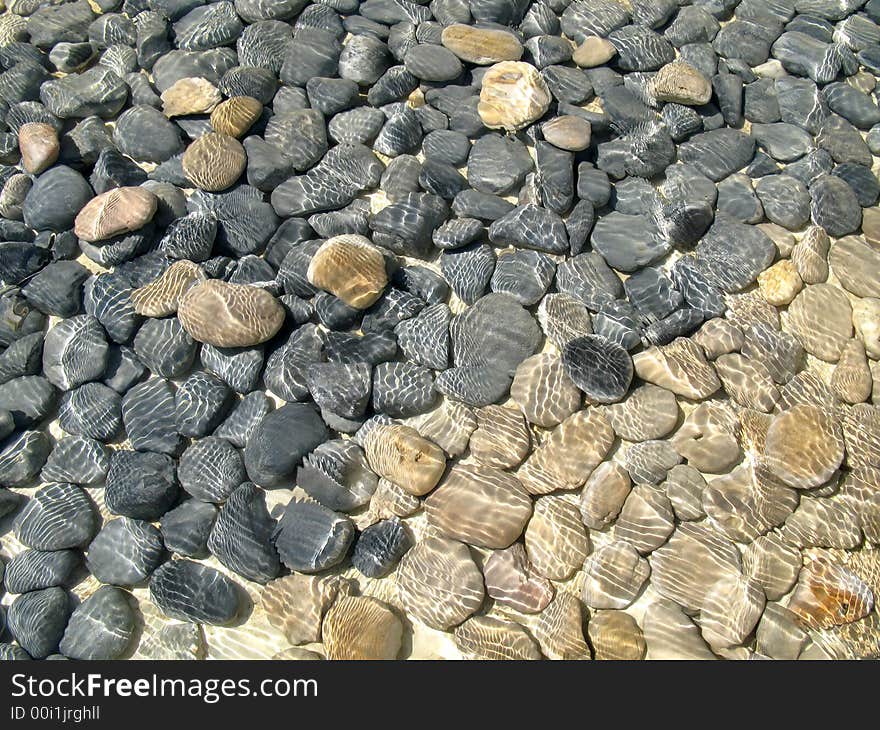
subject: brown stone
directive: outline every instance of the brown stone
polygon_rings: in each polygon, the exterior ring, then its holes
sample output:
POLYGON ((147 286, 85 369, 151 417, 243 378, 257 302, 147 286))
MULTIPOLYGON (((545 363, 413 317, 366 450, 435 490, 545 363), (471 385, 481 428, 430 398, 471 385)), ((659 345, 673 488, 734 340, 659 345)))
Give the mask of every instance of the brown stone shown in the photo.
POLYGON ((269 340, 277 333, 285 319, 285 310, 269 292, 254 286, 228 283, 221 280, 209 280, 190 287, 181 298, 178 309, 178 317, 184 328, 195 340, 218 347, 249 347, 269 340))
POLYGON ((112 189, 92 199, 85 205, 76 217, 74 225, 74 231, 77 237, 88 242, 102 241, 118 235, 138 230, 152 219, 157 209, 158 197, 144 187, 121 187, 112 189))
POLYGON ((245 96, 234 96, 219 104, 211 114, 210 121, 215 132, 237 138, 241 138, 259 118, 263 109, 262 103, 253 97, 245 96))
POLYGON ((471 545, 493 549, 506 548, 521 535, 532 513, 532 503, 527 492, 513 475, 493 468, 456 464, 434 492, 426 499, 424 504, 428 522, 448 536, 471 545))
POLYGON ((222 191, 234 184, 244 172, 247 161, 247 155, 241 143, 233 137, 215 132, 208 132, 193 142, 185 151, 182 160, 183 172, 187 179, 196 187, 207 191, 216 192, 222 191))
POLYGON ((56 130, 51 124, 36 122, 31 122, 21 126, 18 132, 18 139, 21 156, 21 164, 25 171, 32 175, 37 175, 48 168, 57 161, 60 151, 60 144, 56 130))
POLYGON ((329 239, 321 245, 310 261, 307 273, 307 277, 310 283, 333 294, 350 306, 359 309, 365 309, 374 303, 382 294, 388 281, 384 256, 366 237, 355 234, 343 234, 329 239))

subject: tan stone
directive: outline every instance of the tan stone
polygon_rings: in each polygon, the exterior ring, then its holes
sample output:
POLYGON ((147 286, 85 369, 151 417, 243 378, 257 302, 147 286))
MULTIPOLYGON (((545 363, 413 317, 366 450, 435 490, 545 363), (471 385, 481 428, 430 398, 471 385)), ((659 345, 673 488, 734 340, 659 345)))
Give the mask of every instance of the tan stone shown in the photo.
POLYGON ((134 309, 138 314, 149 317, 164 317, 173 314, 177 311, 180 300, 185 292, 194 284, 207 278, 199 265, 185 259, 173 262, 157 279, 131 292, 131 298, 134 309))
POLYGON ((408 493, 420 496, 432 490, 444 472, 446 465, 446 459, 442 450, 434 443, 424 438, 412 427, 399 424, 383 424, 374 427, 364 436, 363 445, 368 464, 373 471, 404 489, 408 493))
POLYGON ((788 321, 790 330, 797 336, 806 351, 825 361, 835 362, 839 359, 842 348, 853 335, 852 308, 846 294, 839 288, 823 282, 805 287, 795 298, 788 309, 788 321))
POLYGON ((285 319, 285 309, 269 292, 254 286, 228 283, 221 280, 209 280, 190 287, 181 298, 178 308, 178 317, 185 330, 197 341, 210 344, 216 347, 247 347, 265 342, 277 333, 285 319))
POLYGON ((677 61, 663 66, 652 79, 650 88, 657 101, 699 106, 708 103, 712 95, 712 86, 710 81, 697 69, 685 62, 677 61))
POLYGON ((873 245, 880 245, 880 206, 876 206, 863 209, 862 228, 862 233, 866 240, 873 245))
POLYGON ((502 128, 511 132, 517 131, 543 116, 549 107, 551 100, 549 89, 537 69, 528 63, 513 61, 506 61, 491 66, 483 77, 478 110, 480 118, 487 127, 493 129, 502 128))
POLYGON ((597 36, 588 36, 575 50, 573 54, 572 59, 576 65, 582 68, 591 68, 605 64, 613 58, 617 52, 615 46, 607 39, 597 36))
POLYGON ((633 356, 633 363, 636 374, 644 380, 672 391, 676 394, 694 400, 702 400, 712 395, 722 386, 714 369, 706 360, 703 350, 698 344, 687 338, 678 338, 668 345, 652 347, 633 356))
POLYGON ((462 60, 477 65, 489 65, 505 61, 517 61, 521 58, 523 51, 522 45, 515 35, 505 30, 490 28, 482 28, 464 24, 457 23, 444 27, 441 37, 441 44, 462 60))
POLYGON ((546 141, 561 149, 571 151, 580 151, 589 147, 591 138, 591 124, 585 120, 573 115, 558 116, 542 125, 541 130, 546 141))
POLYGON ((222 100, 222 95, 212 82, 204 78, 198 77, 187 77, 178 80, 161 94, 161 99, 163 103, 163 113, 168 117, 193 115, 210 113, 222 100))
POLYGON ((365 309, 374 303, 382 294, 388 281, 384 256, 366 237, 355 234, 344 234, 331 238, 321 245, 312 258, 307 271, 307 277, 310 283, 333 294, 350 306, 359 309, 365 309))
POLYGON ((326 614, 323 624, 323 643, 329 660, 394 660, 400 652, 403 635, 403 624, 394 612, 385 604, 374 598, 363 596, 344 596, 337 601, 326 614))
POLYGON ((844 443, 840 427, 828 413, 818 407, 804 404, 795 406, 777 416, 768 428, 764 451, 770 470, 791 487, 798 489, 807 489, 824 484, 833 476, 843 460, 844 452, 844 443))
POLYGON ((238 138, 242 137, 259 118, 263 109, 262 103, 257 99, 247 96, 235 96, 221 103, 212 111, 210 119, 212 127, 216 132, 238 138))
POLYGON ((782 259, 774 264, 759 275, 758 280, 759 289, 767 302, 775 306, 784 306, 790 303, 802 288, 803 283, 793 262, 789 259, 782 259))
POLYGON ((434 492, 424 502, 428 522, 448 536, 471 545, 493 549, 502 549, 507 547, 521 535, 532 513, 532 502, 519 480, 511 474, 488 467, 457 464, 451 470, 434 492))
POLYGON ((871 372, 867 361, 865 348, 861 340, 854 339, 845 345, 831 378, 831 388, 837 397, 850 404, 861 403, 867 400, 871 395, 873 384, 871 372))
POLYGON ((193 142, 183 154, 182 163, 184 175, 194 186, 207 191, 218 192, 224 190, 237 181, 244 171, 247 163, 247 155, 242 145, 236 138, 215 132, 208 132, 193 142))

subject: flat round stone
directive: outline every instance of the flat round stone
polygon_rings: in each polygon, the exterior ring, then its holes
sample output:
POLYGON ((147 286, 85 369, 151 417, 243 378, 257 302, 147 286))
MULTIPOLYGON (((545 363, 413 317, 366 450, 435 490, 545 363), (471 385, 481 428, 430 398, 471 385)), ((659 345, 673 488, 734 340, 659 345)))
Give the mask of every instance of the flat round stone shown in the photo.
POLYGON ((230 187, 243 173, 247 163, 247 155, 241 144, 235 137, 215 132, 209 132, 198 139, 188 147, 182 158, 183 171, 189 181, 196 187, 210 191, 221 191, 230 187))
POLYGON ((825 483, 831 478, 843 460, 844 444, 840 429, 822 409, 808 405, 797 405, 775 417, 768 430, 764 450, 769 468, 788 485, 798 489, 808 489, 825 483))

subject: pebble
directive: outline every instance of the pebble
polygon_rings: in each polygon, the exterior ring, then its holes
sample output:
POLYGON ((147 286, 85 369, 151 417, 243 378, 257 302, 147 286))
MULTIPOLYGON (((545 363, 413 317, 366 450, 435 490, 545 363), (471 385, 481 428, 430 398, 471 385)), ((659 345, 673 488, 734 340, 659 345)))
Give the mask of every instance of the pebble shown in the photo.
POLYGON ((675 62, 663 66, 652 79, 650 90, 656 101, 698 106, 708 103, 712 95, 712 86, 710 81, 698 70, 689 64, 681 62, 675 62))
POLYGON ((91 574, 103 583, 125 586, 135 585, 146 579, 159 565, 163 557, 164 547, 159 530, 149 523, 125 517, 121 517, 106 523, 89 545, 86 558, 86 566, 91 574))
POLYGON ((15 535, 26 546, 38 550, 58 550, 81 547, 89 541, 97 530, 97 515, 91 500, 79 487, 68 483, 55 483, 40 488, 17 515, 14 524, 15 535))
POLYGON ((583 391, 589 401, 597 403, 613 403, 622 399, 629 387, 633 376, 633 360, 622 347, 599 335, 588 335, 567 341, 562 354, 562 364, 566 373, 574 384, 583 391))
POLYGON ((610 610, 596 612, 592 617, 588 625, 588 633, 595 660, 628 661, 639 661, 645 657, 646 649, 645 639, 635 619, 624 611, 610 610))
POLYGON ((137 449, 173 454, 178 451, 181 441, 177 430, 173 387, 164 379, 156 378, 135 386, 128 391, 122 400, 121 407, 122 420, 131 444, 137 449))
POLYGON ((281 632, 292 645, 318 642, 321 638, 322 618, 340 593, 344 594, 343 585, 337 580, 293 573, 268 582, 262 590, 261 603, 270 624, 281 632))
POLYGON ((217 506, 191 498, 167 512, 161 518, 160 528, 165 547, 170 551, 184 557, 201 558, 208 555, 207 541, 218 513, 217 506))
POLYGON ((265 583, 276 577, 280 571, 279 557, 270 541, 275 524, 266 507, 264 493, 252 483, 244 482, 232 491, 219 513, 208 538, 207 545, 210 552, 221 564, 250 581, 265 583))
POLYGON ((213 192, 225 190, 235 183, 244 171, 247 163, 247 153, 235 137, 215 132, 209 132, 199 138, 186 149, 182 159, 183 173, 194 187, 213 192))
POLYGON ((454 630, 456 647, 467 657, 476 660, 537 660, 541 658, 541 653, 537 643, 522 626, 516 623, 485 616, 477 616, 469 619, 454 630))
POLYGON ((187 560, 172 560, 162 565, 152 576, 149 586, 151 599, 165 615, 176 620, 215 625, 229 624, 239 612, 241 603, 241 589, 231 580, 215 569, 187 560))
POLYGON ((451 537, 472 545, 496 549, 508 547, 523 531, 532 511, 532 505, 527 493, 515 477, 490 467, 455 466, 424 503, 429 523, 451 537), (491 519, 473 521, 472 515, 492 515, 491 519))
POLYGON ((168 455, 149 452, 119 450, 113 452, 106 482, 104 499, 106 507, 111 513, 146 521, 155 521, 168 511, 175 502, 179 494, 179 490, 174 461, 168 455))
POLYGON ((322 630, 324 647, 329 660, 394 660, 401 650, 404 629, 403 624, 390 607, 374 598, 362 596, 342 596, 325 615, 322 630))
POLYGON ((533 514, 525 532, 525 546, 531 565, 541 574, 553 580, 567 580, 582 565, 591 548, 589 538, 583 526, 577 506, 573 503, 560 497, 546 496, 536 500, 533 514))
POLYGON ((483 566, 487 594, 496 601, 525 613, 539 613, 547 607, 554 595, 554 590, 551 582, 531 568, 523 543, 516 543, 503 550, 492 551, 483 566))
POLYGON ((517 368, 511 387, 511 396, 521 408, 528 422, 547 428, 551 428, 559 424, 578 409, 581 403, 581 393, 564 372, 563 366, 558 357, 546 354, 538 354, 524 360, 517 368))
POLYGON ((597 549, 586 561, 584 565, 585 580, 582 596, 584 603, 592 609, 622 609, 632 604, 650 575, 650 568, 647 561, 627 542, 616 541, 597 549))
POLYGON ((521 58, 523 51, 522 45, 514 34, 505 30, 490 28, 479 28, 459 23, 445 26, 441 35, 441 44, 465 62, 486 66, 506 61, 517 61, 521 58))
POLYGON ((553 431, 528 458, 518 472, 518 476, 530 494, 544 494, 560 489, 576 489, 584 484, 588 475, 604 460, 612 446, 614 439, 613 430, 605 417, 594 408, 577 412, 561 423, 553 431))
POLYGON ((33 659, 43 659, 57 650, 65 631, 72 609, 67 592, 58 586, 20 595, 10 606, 7 615, 7 627, 9 632, 23 650, 33 659))
POLYGON ((502 128, 511 132, 515 132, 543 116, 550 104, 551 96, 546 84, 535 67, 521 61, 504 61, 492 65, 483 77, 478 112, 483 123, 490 128, 502 128))
POLYGON ((858 620, 871 611, 874 602, 871 589, 856 575, 839 564, 821 558, 813 560, 806 564, 799 575, 798 582, 788 604, 788 608, 806 627, 814 629, 824 629, 858 620))
POLYGON ((362 531, 355 544, 352 556, 352 564, 364 575, 371 578, 382 578, 395 568, 402 557, 412 545, 412 540, 405 526, 396 517, 376 523, 362 531))
POLYGON ((151 220, 157 209, 158 200, 152 192, 142 187, 120 187, 108 191, 94 198, 80 210, 74 223, 74 231, 80 239, 90 242, 102 241, 129 232, 138 230, 151 220))
POLYGON ((80 555, 73 549, 47 551, 39 550, 24 550, 12 558, 6 566, 3 578, 5 588, 8 592, 21 594, 65 584, 82 562, 80 555))
POLYGON ((131 292, 131 299, 134 310, 137 314, 148 317, 162 317, 171 315, 176 313, 181 299, 188 289, 199 281, 205 280, 205 275, 200 266, 188 260, 184 259, 173 263, 157 279, 142 287, 137 288, 131 292))
POLYGON ((580 40, 580 44, 573 52, 572 59, 576 65, 582 68, 592 68, 603 65, 609 61, 617 54, 617 50, 614 44, 608 39, 595 35, 587 35, 580 40))
POLYGON ((273 534, 274 544, 282 563, 292 570, 311 573, 320 571, 338 564, 345 556, 353 542, 355 529, 353 523, 347 518, 312 501, 300 501, 293 499, 287 506, 273 534))
POLYGON ((583 522, 588 528, 601 530, 613 523, 617 518, 632 487, 632 481, 627 471, 617 462, 603 462, 594 469, 586 481, 581 496, 579 505, 583 522))
POLYGON ((110 586, 102 586, 74 609, 59 645, 60 652, 68 658, 82 660, 112 660, 121 658, 129 648, 135 633, 135 614, 131 606, 132 597, 120 589, 110 586))
POLYGON ((805 287, 793 300, 788 311, 788 322, 791 329, 801 342, 806 351, 825 361, 835 362, 839 359, 843 346, 852 337, 852 308, 846 296, 838 289, 826 283, 820 283, 805 287))
POLYGON ((484 599, 483 577, 473 560, 467 546, 454 540, 430 534, 415 545, 402 559, 397 575, 397 585, 398 597, 407 612, 426 625, 439 630, 445 630, 461 623, 479 609, 484 599))
POLYGON ((259 344, 269 339, 277 333, 284 321, 285 311, 276 299, 264 289, 242 284, 231 284, 218 280, 208 280, 187 290, 179 303, 178 316, 183 327, 195 340, 219 347, 247 347, 259 344))

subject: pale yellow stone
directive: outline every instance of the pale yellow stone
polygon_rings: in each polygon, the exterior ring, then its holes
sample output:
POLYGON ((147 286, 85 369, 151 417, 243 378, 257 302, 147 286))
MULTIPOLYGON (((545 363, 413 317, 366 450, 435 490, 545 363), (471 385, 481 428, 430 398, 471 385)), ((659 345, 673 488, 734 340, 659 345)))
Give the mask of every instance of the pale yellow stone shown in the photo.
POLYGON ((802 288, 803 283, 793 262, 788 259, 782 259, 763 272, 758 277, 758 285, 762 295, 767 302, 775 306, 783 306, 789 304, 802 288))
POLYGON ((506 61, 494 65, 488 69, 483 78, 478 109, 479 117, 488 128, 497 129, 502 128, 508 131, 517 131, 543 116, 549 107, 551 100, 549 89, 537 69, 528 63, 513 61, 506 61))
POLYGON ((218 89, 207 79, 199 77, 187 77, 178 80, 161 94, 161 99, 163 103, 163 113, 169 118, 179 116, 210 113, 222 100, 222 96, 218 89))

